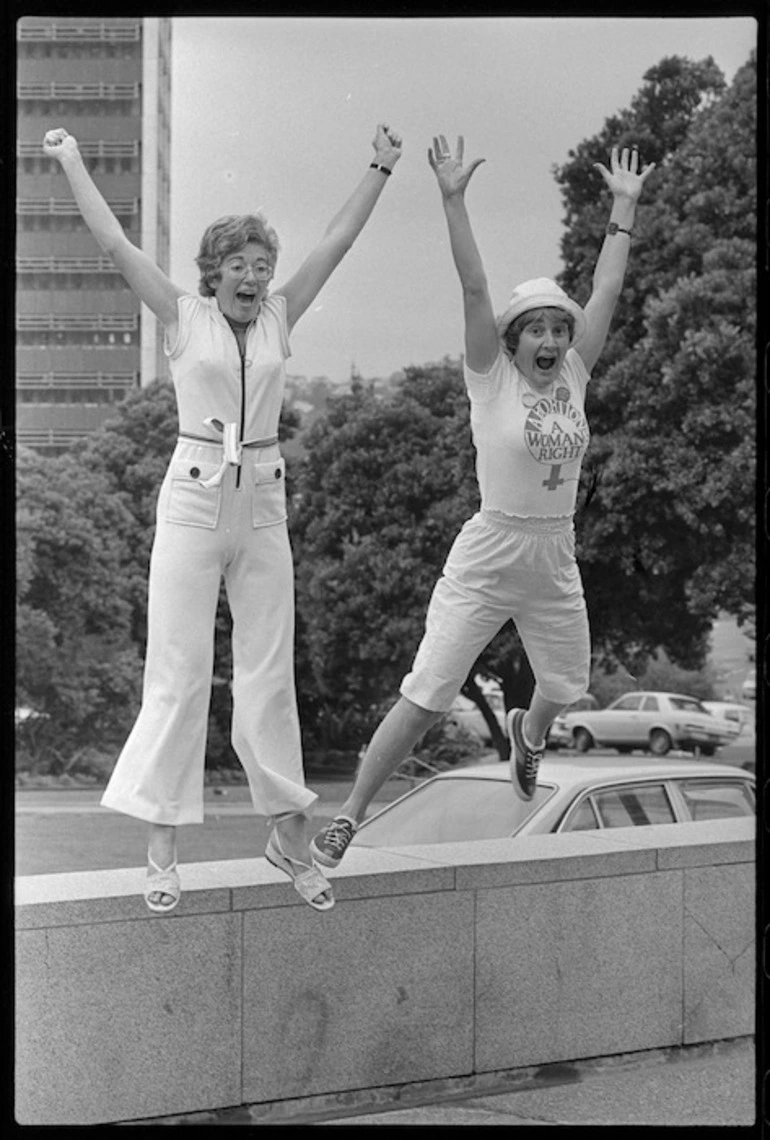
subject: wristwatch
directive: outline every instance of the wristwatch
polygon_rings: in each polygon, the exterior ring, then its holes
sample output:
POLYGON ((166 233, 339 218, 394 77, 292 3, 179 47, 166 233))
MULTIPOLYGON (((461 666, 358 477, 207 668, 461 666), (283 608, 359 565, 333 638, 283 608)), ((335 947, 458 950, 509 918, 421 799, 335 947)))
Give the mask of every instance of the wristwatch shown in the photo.
POLYGON ((632 232, 631 230, 621 227, 615 222, 610 222, 607 227, 606 231, 607 235, 613 236, 617 233, 624 233, 631 237, 632 232))

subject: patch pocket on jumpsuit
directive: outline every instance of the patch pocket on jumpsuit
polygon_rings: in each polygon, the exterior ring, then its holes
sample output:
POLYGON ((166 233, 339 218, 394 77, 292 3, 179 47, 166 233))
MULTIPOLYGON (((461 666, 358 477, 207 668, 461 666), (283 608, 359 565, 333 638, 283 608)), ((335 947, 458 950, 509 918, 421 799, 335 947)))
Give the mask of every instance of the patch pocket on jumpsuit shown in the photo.
POLYGON ((285 461, 282 457, 271 461, 250 464, 252 487, 252 523, 255 528, 270 526, 283 522, 287 519, 285 481, 285 461))
POLYGON ((217 526, 220 510, 222 493, 221 484, 206 488, 200 482, 211 478, 219 469, 220 463, 193 459, 179 459, 172 462, 169 496, 166 512, 167 521, 177 524, 195 526, 213 529, 217 526))

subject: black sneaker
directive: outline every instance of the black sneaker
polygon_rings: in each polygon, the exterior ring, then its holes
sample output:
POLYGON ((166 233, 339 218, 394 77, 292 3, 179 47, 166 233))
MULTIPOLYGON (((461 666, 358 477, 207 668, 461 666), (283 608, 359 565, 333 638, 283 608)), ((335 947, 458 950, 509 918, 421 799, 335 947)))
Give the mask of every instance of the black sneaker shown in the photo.
POLYGON ((508 732, 511 744, 510 771, 512 784, 515 792, 523 800, 530 801, 534 795, 539 767, 544 755, 544 748, 536 749, 529 748, 524 740, 523 725, 525 710, 513 708, 509 713, 507 719, 508 732))
POLYGON ((310 850, 314 859, 325 866, 333 868, 339 865, 345 852, 355 835, 358 829, 356 822, 349 817, 341 815, 334 818, 325 829, 316 835, 310 842, 310 850))

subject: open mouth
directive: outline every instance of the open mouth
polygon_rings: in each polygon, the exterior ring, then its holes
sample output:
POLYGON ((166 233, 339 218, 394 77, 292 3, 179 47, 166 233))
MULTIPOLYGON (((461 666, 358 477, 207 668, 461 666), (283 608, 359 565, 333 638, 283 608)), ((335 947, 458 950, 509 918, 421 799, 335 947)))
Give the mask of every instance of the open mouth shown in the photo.
POLYGON ((547 373, 553 371, 557 362, 557 357, 552 356, 538 355, 535 360, 536 367, 541 371, 547 373))
POLYGON ((235 293, 235 297, 238 302, 244 305, 250 305, 256 298, 256 293, 244 290, 240 290, 235 293))

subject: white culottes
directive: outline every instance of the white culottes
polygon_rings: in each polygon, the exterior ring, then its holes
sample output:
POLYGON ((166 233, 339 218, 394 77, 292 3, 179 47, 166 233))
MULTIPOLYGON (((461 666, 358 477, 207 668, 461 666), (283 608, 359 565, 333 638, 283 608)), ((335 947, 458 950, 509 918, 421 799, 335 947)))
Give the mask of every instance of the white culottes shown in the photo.
POLYGON ((449 552, 442 574, 433 591, 426 618, 425 633, 411 669, 402 682, 400 692, 418 706, 435 711, 448 711, 480 654, 509 618, 515 623, 531 665, 539 693, 548 700, 568 705, 587 692, 590 672, 590 637, 583 587, 575 556, 574 530, 571 518, 516 518, 483 509, 465 523, 449 552))
POLYGON ((305 787, 294 679, 294 586, 292 557, 287 529, 283 461, 276 446, 243 452, 242 467, 228 466, 217 483, 223 453, 221 445, 179 440, 160 491, 149 578, 147 646, 141 709, 102 798, 102 805, 153 823, 175 825, 203 822, 204 765, 214 653, 214 630, 220 583, 224 577, 232 619, 233 681, 232 745, 246 773, 256 813, 266 815, 306 811, 318 797, 305 787))

